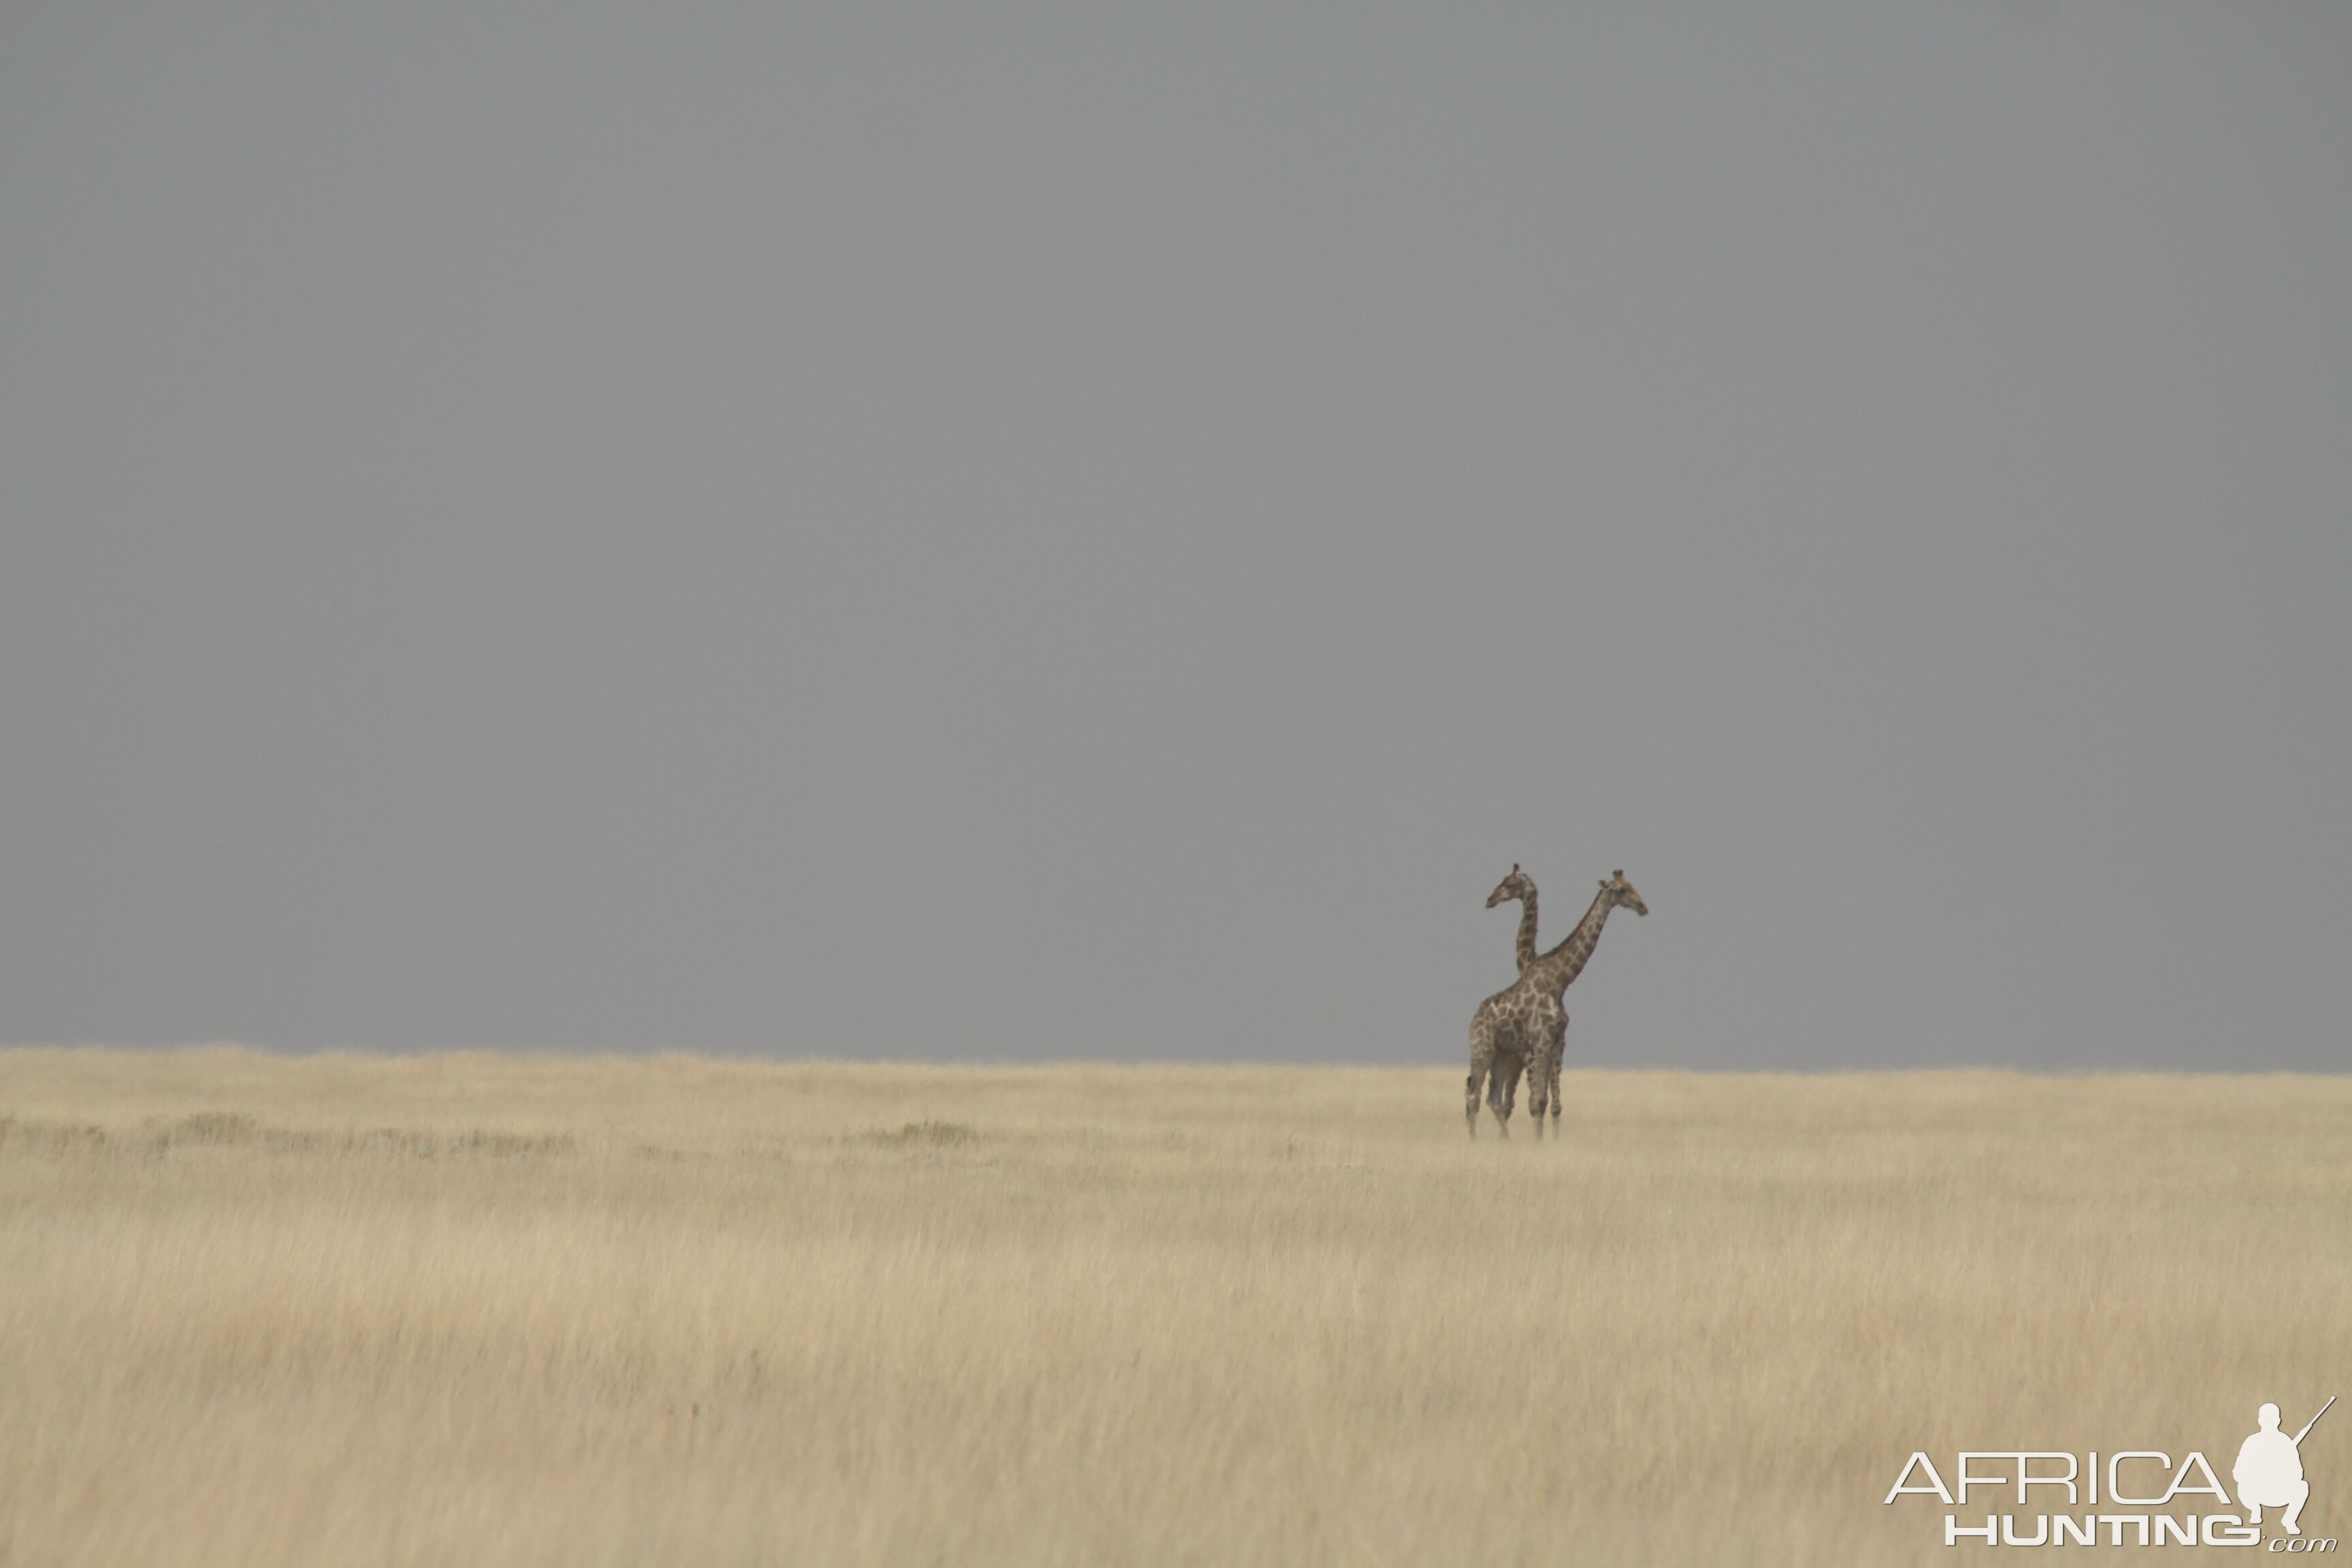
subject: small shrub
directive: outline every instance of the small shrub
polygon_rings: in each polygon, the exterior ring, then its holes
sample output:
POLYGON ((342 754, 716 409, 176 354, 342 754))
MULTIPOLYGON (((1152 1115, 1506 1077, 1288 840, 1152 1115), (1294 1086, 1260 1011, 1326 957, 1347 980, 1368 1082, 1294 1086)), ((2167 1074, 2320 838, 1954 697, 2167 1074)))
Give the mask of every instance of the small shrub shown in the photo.
POLYGON ((429 1157, 436 1151, 436 1141, 427 1134, 394 1128, 375 1128, 353 1136, 351 1146, 360 1150, 418 1158, 429 1157))
POLYGON ((97 1125, 80 1126, 38 1121, 25 1121, 10 1116, 0 1118, 0 1147, 11 1147, 26 1152, 47 1154, 102 1151, 109 1142, 106 1132, 97 1125))
POLYGON ((475 1129, 452 1141, 449 1146, 452 1152, 503 1157, 518 1157, 571 1153, 574 1149, 574 1139, 569 1134, 528 1135, 475 1129))
POLYGON ((207 1111, 191 1114, 165 1126, 156 1139, 162 1146, 205 1145, 235 1146, 252 1142, 259 1131, 253 1116, 222 1111, 207 1111))
POLYGON ((938 1121, 926 1121, 919 1122, 908 1122, 897 1131, 877 1131, 867 1135, 875 1142, 896 1146, 924 1145, 941 1146, 955 1145, 976 1141, 979 1135, 973 1128, 964 1124, 938 1121))

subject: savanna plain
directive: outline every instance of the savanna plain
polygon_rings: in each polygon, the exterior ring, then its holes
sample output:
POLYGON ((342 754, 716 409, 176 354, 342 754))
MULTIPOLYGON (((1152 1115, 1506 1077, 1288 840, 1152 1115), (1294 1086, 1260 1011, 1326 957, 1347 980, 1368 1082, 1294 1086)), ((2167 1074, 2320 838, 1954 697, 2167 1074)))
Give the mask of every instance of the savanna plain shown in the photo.
MULTIPOLYGON (((2223 1475, 2263 1399, 2299 1421, 2352 1370, 2352 1081, 2327 1078, 1928 1073, 1822 1077, 1570 1072, 1560 1139, 1464 1137, 1461 1070, 1218 1067, 971 1068, 470 1055, 398 1057, 24 1048, 0 1051, 0 1564, 28 1564, 1850 1563, 1949 1561, 1935 1498, 1881 1502, 1913 1450, 2201 1448, 2223 1475)), ((2309 1532, 2352 1535, 2352 1416, 2305 1441, 2309 1532)))

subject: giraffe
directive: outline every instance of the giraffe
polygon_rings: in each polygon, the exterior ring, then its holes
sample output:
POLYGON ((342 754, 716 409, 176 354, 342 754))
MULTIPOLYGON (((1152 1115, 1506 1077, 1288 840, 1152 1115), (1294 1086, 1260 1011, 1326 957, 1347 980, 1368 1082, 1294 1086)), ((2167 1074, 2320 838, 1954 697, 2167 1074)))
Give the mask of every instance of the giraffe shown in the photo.
POLYGON ((1611 910, 1622 905, 1645 916, 1647 907, 1620 869, 1601 881, 1599 895, 1575 930, 1549 953, 1534 954, 1534 884, 1517 868, 1490 896, 1488 907, 1515 896, 1524 902, 1520 938, 1521 974, 1512 986, 1483 1002, 1475 1015, 1470 1036, 1470 1068, 1465 1094, 1465 1115, 1470 1135, 1475 1138, 1481 1087, 1485 1087, 1500 1131, 1506 1138, 1519 1075, 1528 1075, 1536 1136, 1541 1139, 1547 1108, 1556 1121, 1560 1112, 1557 1090, 1568 1020, 1560 1001, 1565 990, 1587 963, 1611 910))
MULTIPOLYGON (((1579 976, 1595 946, 1611 909, 1620 905, 1632 908, 1638 916, 1647 916, 1646 905, 1619 868, 1599 884, 1601 890, 1575 931, 1547 957, 1558 957, 1561 968, 1555 977, 1558 995, 1579 976)), ((1559 1084, 1568 1017, 1563 1010, 1550 1038, 1544 1074, 1555 1136, 1564 1107, 1559 1084)), ((1531 1104, 1531 1115, 1539 1113, 1535 1104, 1531 1104)))
MULTIPOLYGON (((1524 1069, 1519 1036, 1526 1031, 1492 1026, 1499 1021, 1489 1017, 1511 993, 1507 992, 1483 1004, 1473 1024, 1472 1046, 1474 1067, 1480 1054, 1482 1025, 1489 1049, 1490 1097, 1498 1123, 1507 1137, 1507 1110, 1524 1069)), ((1516 862, 1511 872, 1490 894, 1486 906, 1490 909, 1515 898, 1523 905, 1516 939, 1517 963, 1522 977, 1537 956, 1538 892, 1535 883, 1516 862)), ((1475 1138, 1476 1089, 1471 1091, 1472 1134, 1475 1138)))
MULTIPOLYGON (((1536 957, 1538 923, 1538 896, 1535 882, 1516 862, 1511 872, 1490 894, 1486 906, 1490 909, 1515 898, 1523 903, 1516 938, 1516 955, 1518 971, 1523 974, 1536 957)), ((1490 1079, 1498 1122, 1507 1116, 1506 1095, 1514 1100, 1517 1082, 1525 1068, 1512 1041, 1502 1041, 1490 1079)))

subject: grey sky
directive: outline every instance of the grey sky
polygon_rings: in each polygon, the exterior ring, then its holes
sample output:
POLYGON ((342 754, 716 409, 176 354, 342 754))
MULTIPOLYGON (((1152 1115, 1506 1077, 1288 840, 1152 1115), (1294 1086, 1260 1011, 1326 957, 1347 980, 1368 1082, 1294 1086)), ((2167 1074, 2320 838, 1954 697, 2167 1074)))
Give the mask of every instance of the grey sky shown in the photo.
POLYGON ((1572 1064, 2342 1068, 2352 985, 2352 7, 2042 4, 1748 7, 122 5, 27 0, 0 11, 0 1039, 710 1050, 854 1057, 1297 1058, 1458 1064, 1475 1003, 1511 979, 1512 911, 1481 905, 1515 860, 1543 886, 1548 946, 1622 866, 1654 912, 1619 916, 1569 998, 1572 1064))

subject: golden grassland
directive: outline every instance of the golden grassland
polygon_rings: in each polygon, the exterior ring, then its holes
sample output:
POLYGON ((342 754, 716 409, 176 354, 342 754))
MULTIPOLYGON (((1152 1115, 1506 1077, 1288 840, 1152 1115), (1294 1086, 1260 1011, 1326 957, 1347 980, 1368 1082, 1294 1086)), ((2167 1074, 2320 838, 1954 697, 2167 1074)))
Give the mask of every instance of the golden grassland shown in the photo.
MULTIPOLYGON (((0 1055, 0 1564, 1841 1563, 1948 1561, 1935 1499, 1880 1503, 1911 1450, 2200 1448, 2227 1470, 2264 1398, 2299 1423, 2326 1394, 2352 1389, 2352 1080, 2279 1077, 1570 1073, 1564 1141, 1464 1139, 1460 1070, 1076 1066, 1000 1068, 463 1055, 394 1058, 35 1048, 0 1055)), ((2305 1442, 2313 1535, 2352 1534, 2352 1415, 2305 1442)))

